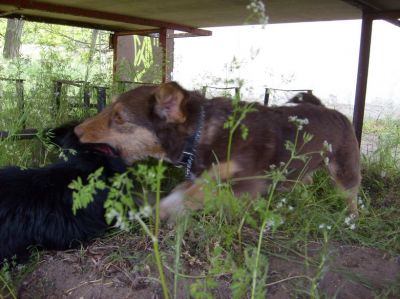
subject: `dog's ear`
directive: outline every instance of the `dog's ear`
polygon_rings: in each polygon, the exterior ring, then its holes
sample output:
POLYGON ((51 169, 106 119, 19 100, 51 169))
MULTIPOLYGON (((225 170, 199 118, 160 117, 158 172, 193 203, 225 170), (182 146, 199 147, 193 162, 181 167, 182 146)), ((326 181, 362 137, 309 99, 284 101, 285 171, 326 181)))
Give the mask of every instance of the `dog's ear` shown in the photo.
POLYGON ((182 123, 186 121, 186 115, 184 107, 188 93, 181 87, 175 82, 171 82, 162 84, 156 89, 155 94, 156 103, 155 107, 155 111, 161 118, 165 119, 167 123, 182 123))

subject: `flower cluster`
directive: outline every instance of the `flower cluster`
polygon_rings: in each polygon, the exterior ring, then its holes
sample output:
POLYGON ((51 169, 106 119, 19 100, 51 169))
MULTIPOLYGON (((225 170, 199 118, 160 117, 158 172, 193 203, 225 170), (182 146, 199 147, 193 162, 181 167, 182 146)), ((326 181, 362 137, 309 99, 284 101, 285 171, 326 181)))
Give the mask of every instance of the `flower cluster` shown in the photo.
POLYGON ((321 156, 324 157, 324 162, 327 167, 330 161, 328 156, 325 155, 328 153, 332 153, 333 150, 332 145, 333 144, 329 144, 327 140, 324 140, 322 147, 322 149, 320 153, 321 156))
POLYGON ((251 17, 255 16, 257 19, 258 23, 262 24, 264 25, 268 23, 268 18, 266 15, 266 8, 264 2, 261 0, 251 0, 250 3, 245 8, 251 12, 251 17))
MULTIPOLYGON (((277 204, 276 207, 277 209, 281 209, 283 207, 287 204, 287 200, 286 198, 282 198, 277 204)), ((293 211, 294 209, 294 207, 290 205, 287 206, 288 211, 293 211)))
POLYGON ((109 219, 116 219, 114 226, 122 230, 128 231, 128 226, 125 220, 115 209, 111 209, 106 215, 106 218, 109 219))
POLYGON ((298 116, 289 116, 288 119, 288 121, 295 124, 299 131, 303 129, 304 126, 309 124, 309 120, 306 118, 302 119, 297 117, 298 116))
POLYGON ((333 149, 332 148, 332 144, 329 144, 327 140, 326 139, 323 143, 323 151, 332 153, 333 149))
POLYGON ((349 216, 344 219, 344 223, 352 230, 354 230, 356 228, 355 221, 355 217, 353 214, 349 216))
POLYGON ((361 210, 362 208, 362 210, 366 208, 364 202, 361 197, 358 197, 358 204, 360 208, 361 210))
POLYGON ((319 229, 324 230, 324 229, 329 230, 333 229, 332 228, 332 227, 333 226, 329 225, 323 223, 319 225, 319 229))

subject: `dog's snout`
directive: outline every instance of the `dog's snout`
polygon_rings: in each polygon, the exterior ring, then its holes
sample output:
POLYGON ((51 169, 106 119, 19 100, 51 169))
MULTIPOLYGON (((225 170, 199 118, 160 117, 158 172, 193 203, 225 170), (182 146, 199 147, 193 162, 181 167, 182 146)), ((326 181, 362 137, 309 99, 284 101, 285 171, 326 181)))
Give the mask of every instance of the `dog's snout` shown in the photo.
POLYGON ((81 138, 83 136, 84 132, 84 130, 81 125, 79 125, 74 128, 74 132, 78 138, 81 138))

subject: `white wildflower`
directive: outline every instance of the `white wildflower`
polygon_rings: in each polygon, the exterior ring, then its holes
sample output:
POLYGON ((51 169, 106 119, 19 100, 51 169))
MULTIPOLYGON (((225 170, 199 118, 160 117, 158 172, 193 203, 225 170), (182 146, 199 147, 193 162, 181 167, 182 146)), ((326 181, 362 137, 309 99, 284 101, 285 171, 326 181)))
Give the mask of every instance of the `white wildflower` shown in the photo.
POLYGON ((293 211, 294 209, 294 207, 290 205, 289 204, 288 209, 289 211, 293 211))
POLYGON ((332 226, 331 225, 321 224, 319 225, 319 229, 324 230, 324 229, 329 230, 331 230, 332 226))
POLYGON ((151 206, 147 205, 143 207, 142 207, 140 211, 141 216, 145 218, 149 218, 152 214, 152 210, 151 206))
POLYGON ((114 226, 122 230, 127 230, 128 228, 126 223, 124 222, 126 221, 123 221, 122 217, 118 216, 117 219, 117 220, 114 226))
POLYGON ((332 144, 329 144, 327 140, 326 139, 323 143, 323 150, 326 152, 330 152, 334 151, 332 149, 332 144))
POLYGON ((119 216, 119 214, 115 209, 111 209, 107 214, 108 215, 106 215, 108 219, 113 219, 119 216))
POLYGON ((274 219, 271 219, 267 221, 266 229, 267 228, 269 230, 275 226, 276 224, 274 219))
POLYGON ((249 17, 255 17, 257 18, 257 22, 264 25, 268 23, 268 18, 266 15, 266 8, 264 2, 261 0, 251 0, 250 3, 245 8, 251 12, 251 16, 249 17))
POLYGON ((362 197, 358 197, 358 205, 359 205, 361 209, 365 209, 365 205, 362 199, 360 198, 362 197))
POLYGON ((355 221, 356 217, 354 214, 351 214, 351 215, 345 218, 344 221, 347 226, 352 230, 354 230, 356 227, 355 221))
POLYGON ((298 130, 302 130, 304 126, 309 124, 309 120, 307 118, 301 119, 296 116, 289 116, 288 119, 289 122, 294 123, 297 127, 298 130))

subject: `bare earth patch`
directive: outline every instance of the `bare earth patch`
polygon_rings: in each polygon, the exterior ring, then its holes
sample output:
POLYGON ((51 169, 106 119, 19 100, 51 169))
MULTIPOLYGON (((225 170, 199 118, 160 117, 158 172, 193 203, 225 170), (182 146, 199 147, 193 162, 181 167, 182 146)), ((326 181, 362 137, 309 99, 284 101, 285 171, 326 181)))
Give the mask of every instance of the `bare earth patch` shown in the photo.
MULTIPOLYGON (((158 279, 158 274, 151 256, 151 242, 138 237, 128 241, 122 237, 96 241, 84 250, 44 254, 41 262, 36 267, 22 282, 18 291, 18 298, 24 299, 33 298, 155 298, 163 298, 158 279), (121 241, 124 246, 118 246, 121 241)), ((327 298, 393 298, 400 298, 400 257, 392 256, 376 249, 336 244, 331 244, 326 255, 328 259, 317 282, 319 293, 327 298)), ((269 255, 268 298, 308 298, 307 292, 310 288, 310 279, 314 278, 321 260, 321 246, 315 242, 308 245, 307 253, 309 260, 307 267, 304 256, 291 252, 282 252, 269 255)), ((226 273, 217 278, 220 287, 213 290, 213 298, 231 298, 229 287, 231 279, 231 273, 226 273)), ((184 266, 182 272, 189 276, 198 276, 204 273, 200 262, 193 264, 193 257, 189 258, 182 255, 184 266)), ((190 286, 196 279, 187 277, 179 279, 177 298, 190 298, 190 286)), ((169 289, 173 290, 174 274, 165 268, 169 289)), ((167 258, 167 263, 172 267, 173 259, 167 258)))

